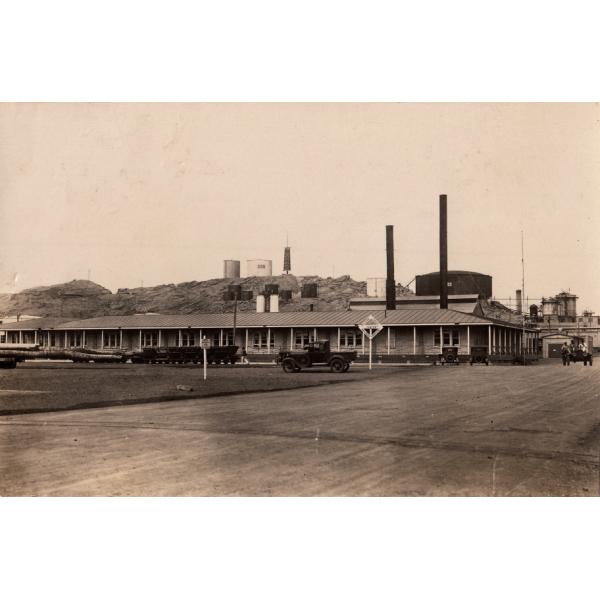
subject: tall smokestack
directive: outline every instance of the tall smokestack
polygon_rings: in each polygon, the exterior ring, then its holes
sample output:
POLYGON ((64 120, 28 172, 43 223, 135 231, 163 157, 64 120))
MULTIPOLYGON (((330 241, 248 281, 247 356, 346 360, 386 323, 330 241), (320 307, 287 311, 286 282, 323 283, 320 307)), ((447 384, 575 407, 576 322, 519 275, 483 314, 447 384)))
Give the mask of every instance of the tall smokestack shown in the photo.
POLYGON ((387 265, 386 294, 386 310, 396 310, 396 286, 394 276, 394 258, 393 235, 393 225, 386 225, 386 243, 387 265))
POLYGON ((447 195, 440 195, 440 241, 439 245, 440 253, 440 309, 448 309, 448 264, 447 231, 447 195))
POLYGON ((522 314, 522 290, 518 289, 520 290, 516 290, 516 311, 518 314, 522 314))

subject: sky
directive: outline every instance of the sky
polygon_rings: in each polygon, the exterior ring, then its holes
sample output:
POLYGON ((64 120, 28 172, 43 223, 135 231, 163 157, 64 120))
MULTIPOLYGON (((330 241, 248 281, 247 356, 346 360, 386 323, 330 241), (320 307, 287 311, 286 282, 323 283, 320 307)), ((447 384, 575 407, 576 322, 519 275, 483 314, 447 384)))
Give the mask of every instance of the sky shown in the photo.
POLYGON ((448 195, 449 267, 492 274, 494 297, 514 301, 515 290, 521 287, 521 230, 524 238, 525 296, 532 302, 568 289, 579 296, 578 310, 591 309, 600 314, 600 281, 595 264, 600 252, 600 109, 598 104, 478 104, 474 103, 264 104, 7 103, 0 106, 0 292, 14 292, 30 287, 88 278, 112 290, 222 277, 223 259, 241 259, 244 277, 246 259, 273 259, 273 274, 281 273, 286 235, 292 250, 292 272, 297 275, 350 276, 356 279, 385 275, 385 225, 394 225, 396 281, 406 284, 419 274, 438 270, 438 195, 448 195))

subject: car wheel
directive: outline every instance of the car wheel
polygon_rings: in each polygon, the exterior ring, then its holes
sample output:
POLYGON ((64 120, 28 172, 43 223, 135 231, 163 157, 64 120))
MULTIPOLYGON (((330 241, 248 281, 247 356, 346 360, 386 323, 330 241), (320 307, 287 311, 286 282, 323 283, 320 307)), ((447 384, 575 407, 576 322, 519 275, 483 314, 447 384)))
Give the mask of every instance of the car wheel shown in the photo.
POLYGON ((350 368, 350 363, 346 363, 344 367, 344 372, 348 372, 350 368))
POLYGON ((344 372, 345 364, 343 360, 339 358, 335 358, 331 360, 330 364, 330 368, 331 372, 334 372, 339 373, 344 372))
POLYGON ((288 358, 283 360, 282 365, 283 371, 287 373, 291 373, 299 371, 301 369, 298 369, 293 359, 288 358))

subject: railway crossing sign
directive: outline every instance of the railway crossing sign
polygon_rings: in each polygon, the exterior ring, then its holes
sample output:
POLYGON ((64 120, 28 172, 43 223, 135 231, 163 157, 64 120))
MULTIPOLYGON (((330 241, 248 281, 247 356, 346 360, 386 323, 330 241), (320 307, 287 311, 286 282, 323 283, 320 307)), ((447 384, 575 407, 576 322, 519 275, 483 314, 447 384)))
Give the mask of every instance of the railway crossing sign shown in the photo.
POLYGON ((373 369, 372 368, 372 341, 375 336, 383 329, 383 325, 372 315, 369 315, 362 323, 358 324, 358 327, 364 335, 368 337, 369 341, 369 370, 373 369))
POLYGON ((373 315, 368 315, 370 316, 357 326, 371 341, 383 328, 383 325, 377 321, 377 320, 373 315))

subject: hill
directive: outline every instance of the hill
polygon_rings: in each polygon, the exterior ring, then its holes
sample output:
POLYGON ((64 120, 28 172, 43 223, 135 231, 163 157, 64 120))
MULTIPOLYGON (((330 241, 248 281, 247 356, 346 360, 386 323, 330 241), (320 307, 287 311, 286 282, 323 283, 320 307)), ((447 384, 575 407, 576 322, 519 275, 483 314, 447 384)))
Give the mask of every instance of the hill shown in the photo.
MULTIPOLYGON (((167 314, 188 314, 200 312, 230 312, 233 308, 233 302, 222 300, 228 284, 240 284, 244 290, 253 290, 253 301, 238 302, 238 311, 256 311, 256 295, 264 289, 265 284, 278 284, 280 290, 292 291, 292 300, 280 303, 280 311, 309 310, 311 303, 316 311, 346 310, 351 297, 366 297, 366 282, 356 281, 349 276, 323 278, 316 276, 303 276, 283 275, 269 277, 251 277, 236 279, 218 279, 145 287, 120 289, 115 293, 91 281, 79 280, 48 286, 32 288, 13 294, 0 295, 0 315, 26 314, 44 317, 63 317, 84 318, 106 315, 125 315, 148 312, 167 314), (301 298, 301 286, 306 283, 317 283, 319 292, 317 298, 301 298)), ((397 295, 412 295, 412 291, 397 285, 397 295)))

